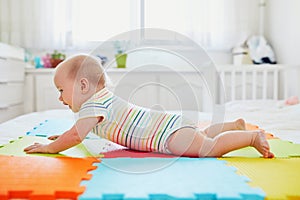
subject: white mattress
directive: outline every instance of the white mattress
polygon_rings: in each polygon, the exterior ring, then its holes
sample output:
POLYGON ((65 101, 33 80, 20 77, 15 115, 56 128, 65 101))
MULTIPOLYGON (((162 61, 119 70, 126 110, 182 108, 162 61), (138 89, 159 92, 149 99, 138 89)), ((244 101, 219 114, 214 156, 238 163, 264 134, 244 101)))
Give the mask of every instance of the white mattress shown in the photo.
MULTIPOLYGON (((284 140, 291 141, 295 143, 300 143, 300 104, 291 106, 284 106, 282 102, 272 101, 235 101, 235 102, 226 103, 224 111, 215 114, 211 113, 198 113, 199 119, 201 121, 211 121, 215 115, 221 116, 220 119, 224 116, 223 118, 225 121, 232 120, 239 118, 244 118, 249 123, 255 124, 278 137, 284 140)), ((64 118, 76 120, 76 116, 69 110, 61 109, 59 110, 51 110, 26 114, 0 124, 0 145, 16 139, 21 136, 25 135, 27 131, 31 130, 31 129, 47 119, 60 119, 64 118)), ((103 139, 99 142, 95 143, 89 143, 86 141, 85 145, 93 152, 97 152, 105 146, 107 146, 108 141, 103 139)), ((117 146, 111 146, 112 149, 119 147, 117 146)))
POLYGON ((226 104, 226 117, 229 121, 238 117, 243 117, 247 122, 252 123, 258 125, 265 130, 272 133, 276 136, 284 140, 291 141, 295 143, 300 143, 300 104, 287 106, 281 101, 272 101, 274 100, 266 101, 256 101, 239 101, 231 102, 226 104))

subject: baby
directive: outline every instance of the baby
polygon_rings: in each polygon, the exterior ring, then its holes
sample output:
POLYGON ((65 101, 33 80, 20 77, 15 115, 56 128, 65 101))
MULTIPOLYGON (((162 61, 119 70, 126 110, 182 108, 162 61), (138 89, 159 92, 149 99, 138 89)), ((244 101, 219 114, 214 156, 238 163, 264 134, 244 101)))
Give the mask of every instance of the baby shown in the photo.
POLYGON ((198 157, 219 157, 231 151, 244 147, 251 146, 255 148, 261 153, 264 158, 271 158, 275 155, 270 152, 268 143, 262 130, 248 131, 245 130, 245 123, 243 119, 239 119, 235 121, 221 124, 214 124, 203 130, 199 130, 195 124, 191 122, 181 115, 157 111, 137 106, 130 103, 114 95, 106 86, 106 76, 100 63, 96 58, 86 55, 77 55, 60 63, 56 70, 54 82, 60 94, 59 99, 63 104, 68 105, 73 112, 79 112, 79 118, 72 128, 64 133, 51 143, 47 145, 36 143, 24 149, 28 153, 58 153, 76 145, 82 142, 88 133, 91 131, 101 137, 134 150, 156 152, 171 154, 179 156, 198 157))

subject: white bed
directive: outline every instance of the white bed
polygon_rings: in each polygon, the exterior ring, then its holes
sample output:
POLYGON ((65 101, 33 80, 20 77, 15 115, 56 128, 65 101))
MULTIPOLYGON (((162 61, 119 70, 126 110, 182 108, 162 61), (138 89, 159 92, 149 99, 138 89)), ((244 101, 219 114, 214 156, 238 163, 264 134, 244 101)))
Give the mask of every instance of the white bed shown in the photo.
MULTIPOLYGON (((289 106, 284 105, 282 101, 270 100, 252 100, 250 101, 233 101, 225 104, 225 121, 232 120, 242 117, 249 123, 254 124, 267 131, 284 140, 290 141, 300 144, 300 104, 289 106)), ((57 110, 49 110, 41 112, 36 112, 20 116, 4 123, 0 124, 0 146, 18 138, 18 137, 26 135, 27 132, 40 123, 46 120, 56 119, 70 119, 75 120, 75 116, 71 111, 63 109, 57 110)), ((99 140, 85 140, 84 144, 92 153, 103 152, 103 149, 109 142, 103 139, 99 140)), ((202 112, 199 115, 199 120, 206 122, 212 120, 213 114, 202 112)), ((119 147, 110 144, 111 150, 119 147)))

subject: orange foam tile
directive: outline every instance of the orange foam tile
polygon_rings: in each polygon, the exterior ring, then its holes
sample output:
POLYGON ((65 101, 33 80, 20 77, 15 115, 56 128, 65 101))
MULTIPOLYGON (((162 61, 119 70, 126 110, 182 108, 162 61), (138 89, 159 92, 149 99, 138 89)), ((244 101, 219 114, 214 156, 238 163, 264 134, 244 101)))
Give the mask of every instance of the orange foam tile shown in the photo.
MULTIPOLYGON (((264 130, 262 129, 258 126, 253 124, 247 123, 246 124, 246 130, 260 130, 258 129, 264 130)), ((265 131, 266 138, 269 139, 274 139, 278 137, 275 137, 272 133, 266 132, 265 131)))
MULTIPOLYGON (((246 130, 257 130, 261 129, 260 127, 254 124, 248 123, 246 123, 246 130)), ((211 124, 209 121, 205 121, 204 122, 200 122, 197 124, 197 128, 198 127, 202 129, 203 127, 203 129, 207 127, 211 124)), ((266 133, 266 138, 269 139, 273 139, 278 138, 273 136, 275 135, 271 134, 273 133, 266 132, 265 135, 266 133)))
POLYGON ((26 157, 4 156, 0 156, 0 199, 24 198, 29 199, 56 199, 60 198, 69 199, 75 199, 84 192, 85 188, 79 185, 82 180, 89 180, 92 176, 87 172, 96 168, 92 163, 99 162, 99 160, 92 158, 79 158, 61 157, 57 158, 47 157, 26 157))

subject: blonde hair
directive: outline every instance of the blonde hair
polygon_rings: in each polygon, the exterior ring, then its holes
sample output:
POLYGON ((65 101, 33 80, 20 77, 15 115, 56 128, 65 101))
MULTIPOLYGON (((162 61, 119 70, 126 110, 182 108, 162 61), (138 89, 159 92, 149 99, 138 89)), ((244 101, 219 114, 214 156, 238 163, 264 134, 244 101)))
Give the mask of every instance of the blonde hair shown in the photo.
POLYGON ((58 70, 61 66, 67 66, 67 78, 73 80, 79 80, 82 78, 87 78, 91 84, 95 85, 96 86, 104 86, 108 85, 106 83, 108 78, 102 66, 101 61, 101 60, 93 56, 89 55, 82 54, 78 54, 69 58, 63 62, 58 66, 58 70))

